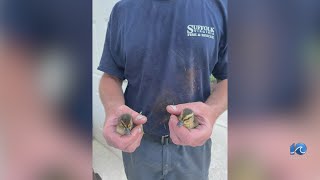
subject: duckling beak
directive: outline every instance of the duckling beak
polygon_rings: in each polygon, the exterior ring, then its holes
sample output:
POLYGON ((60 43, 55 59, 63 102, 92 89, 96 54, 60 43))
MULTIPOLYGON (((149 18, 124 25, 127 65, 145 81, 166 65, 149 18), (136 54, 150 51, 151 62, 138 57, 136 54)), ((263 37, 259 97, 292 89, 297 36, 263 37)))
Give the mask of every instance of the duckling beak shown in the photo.
POLYGON ((125 135, 130 135, 131 134, 130 129, 126 128, 125 129, 125 135))
POLYGON ((184 126, 182 125, 184 124, 183 121, 179 121, 177 124, 178 127, 184 126))

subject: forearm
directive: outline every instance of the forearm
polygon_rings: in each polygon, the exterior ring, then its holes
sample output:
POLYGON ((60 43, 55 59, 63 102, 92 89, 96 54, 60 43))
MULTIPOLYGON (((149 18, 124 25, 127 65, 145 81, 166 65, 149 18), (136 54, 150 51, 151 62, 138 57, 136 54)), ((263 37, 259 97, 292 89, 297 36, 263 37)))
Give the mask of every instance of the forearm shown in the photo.
POLYGON ((104 74, 101 79, 100 82, 99 90, 100 94, 100 98, 103 104, 106 114, 110 114, 112 112, 118 107, 125 104, 124 97, 122 89, 122 81, 115 77, 111 76, 107 74, 104 74))
POLYGON ((228 103, 228 80, 223 80, 217 84, 217 86, 214 91, 209 97, 205 103, 210 106, 215 117, 215 119, 219 117, 224 111, 226 111, 228 103))

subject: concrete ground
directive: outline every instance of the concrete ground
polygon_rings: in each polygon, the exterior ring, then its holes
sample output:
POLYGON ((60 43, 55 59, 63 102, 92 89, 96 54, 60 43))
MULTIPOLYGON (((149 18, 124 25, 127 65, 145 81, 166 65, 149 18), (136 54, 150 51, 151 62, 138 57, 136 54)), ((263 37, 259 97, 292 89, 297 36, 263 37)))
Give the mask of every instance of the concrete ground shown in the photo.
MULTIPOLYGON (((104 142, 102 142, 101 138, 93 139, 93 169, 98 173, 99 173, 103 180, 127 180, 125 175, 122 161, 121 152, 109 146, 104 142)), ((221 116, 220 116, 214 128, 212 136, 213 147, 212 148, 212 158, 211 162, 209 180, 227 180, 227 111, 221 116)))

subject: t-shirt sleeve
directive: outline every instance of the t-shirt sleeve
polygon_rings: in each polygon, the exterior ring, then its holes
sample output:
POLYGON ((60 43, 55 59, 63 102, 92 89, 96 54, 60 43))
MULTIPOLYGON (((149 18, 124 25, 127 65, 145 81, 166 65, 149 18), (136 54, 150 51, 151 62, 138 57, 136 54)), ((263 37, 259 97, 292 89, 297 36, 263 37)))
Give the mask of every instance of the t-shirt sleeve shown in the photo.
POLYGON ((108 24, 108 26, 105 41, 104 48, 98 69, 98 70, 103 71, 103 72, 116 77, 122 80, 125 79, 124 71, 125 69, 125 60, 123 56, 120 54, 122 54, 123 46, 122 39, 123 27, 124 23, 122 23, 121 18, 121 12, 119 11, 118 4, 116 4, 112 11, 108 24))
POLYGON ((222 33, 219 44, 218 59, 217 63, 216 63, 212 72, 212 74, 215 78, 219 80, 223 80, 228 78, 228 40, 227 35, 228 37, 227 19, 227 2, 226 0, 222 0, 221 2, 220 0, 221 10, 222 23, 221 25, 222 33))
POLYGON ((220 80, 224 80, 228 78, 228 45, 225 45, 224 47, 219 50, 218 62, 216 64, 213 70, 212 74, 216 79, 220 80))

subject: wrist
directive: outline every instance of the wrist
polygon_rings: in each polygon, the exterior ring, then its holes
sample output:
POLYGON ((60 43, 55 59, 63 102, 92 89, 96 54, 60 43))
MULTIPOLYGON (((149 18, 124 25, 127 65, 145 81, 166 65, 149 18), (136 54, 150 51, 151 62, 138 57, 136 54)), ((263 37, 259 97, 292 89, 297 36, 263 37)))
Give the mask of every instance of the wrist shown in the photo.
POLYGON ((205 103, 207 107, 208 111, 209 119, 212 124, 213 126, 219 116, 225 111, 222 107, 215 104, 209 104, 205 103))
POLYGON ((120 106, 124 105, 124 103, 111 103, 105 106, 105 114, 108 115, 114 114, 120 106))

